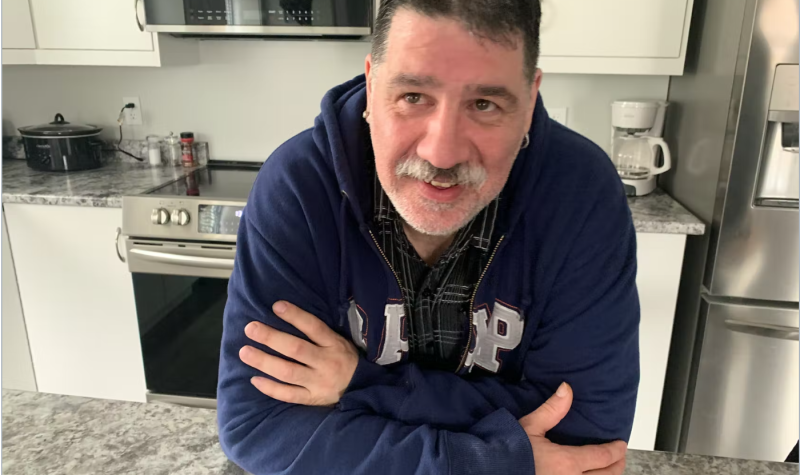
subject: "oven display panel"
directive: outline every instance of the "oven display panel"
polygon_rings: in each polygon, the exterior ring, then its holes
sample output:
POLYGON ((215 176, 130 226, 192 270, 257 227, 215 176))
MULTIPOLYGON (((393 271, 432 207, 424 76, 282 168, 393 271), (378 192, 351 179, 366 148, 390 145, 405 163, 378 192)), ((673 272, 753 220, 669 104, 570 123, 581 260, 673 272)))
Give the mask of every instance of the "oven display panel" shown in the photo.
POLYGON ((209 234, 236 235, 243 212, 244 206, 203 205, 199 205, 198 228, 198 233, 209 234))

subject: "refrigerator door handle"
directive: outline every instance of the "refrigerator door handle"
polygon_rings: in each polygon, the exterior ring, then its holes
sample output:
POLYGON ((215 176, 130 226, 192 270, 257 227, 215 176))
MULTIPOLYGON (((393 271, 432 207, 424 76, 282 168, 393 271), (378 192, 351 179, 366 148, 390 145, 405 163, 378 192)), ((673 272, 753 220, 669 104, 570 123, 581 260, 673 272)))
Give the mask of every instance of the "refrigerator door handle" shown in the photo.
POLYGON ((793 341, 797 341, 800 334, 800 329, 786 326, 737 320, 727 319, 724 322, 727 327, 733 331, 766 337, 793 341))

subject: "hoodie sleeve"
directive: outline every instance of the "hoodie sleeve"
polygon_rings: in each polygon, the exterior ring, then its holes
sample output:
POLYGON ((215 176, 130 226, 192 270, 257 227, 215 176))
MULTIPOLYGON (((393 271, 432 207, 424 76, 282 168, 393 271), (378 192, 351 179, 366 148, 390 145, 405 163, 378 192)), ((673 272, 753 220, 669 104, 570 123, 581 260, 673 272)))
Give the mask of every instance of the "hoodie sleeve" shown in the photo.
MULTIPOLYGON (((325 283, 319 278, 322 261, 312 235, 311 223, 323 222, 331 212, 330 207, 303 204, 293 191, 298 184, 287 180, 277 164, 282 157, 272 157, 262 171, 246 208, 238 236, 235 268, 230 279, 221 347, 218 390, 218 421, 221 446, 231 460, 253 475, 326 473, 337 474, 373 473, 400 474, 459 473, 533 474, 532 450, 528 438, 514 416, 505 409, 494 410, 463 431, 442 430, 425 423, 409 424, 376 413, 365 406, 350 409, 293 405, 267 397, 250 384, 250 379, 259 373, 240 361, 237 353, 244 344, 254 344, 243 335, 246 324, 255 320, 299 336, 298 332, 273 314, 271 308, 272 302, 282 299, 298 303, 308 311, 324 318, 332 314, 325 283)), ((385 386, 387 391, 367 398, 380 398, 383 404, 402 400, 408 390, 402 382, 385 386)), ((325 186, 306 176, 302 187, 325 186)))
POLYGON ((613 188, 606 187, 603 194, 606 198, 597 201, 573 241, 551 289, 537 329, 524 360, 522 381, 512 383, 495 376, 463 378, 451 373, 421 369, 412 364, 386 369, 362 358, 350 386, 340 403, 345 408, 369 408, 381 414, 389 414, 406 423, 422 422, 457 430, 503 407, 518 419, 534 410, 553 394, 562 380, 571 383, 575 394, 571 412, 547 435, 553 442, 569 445, 582 445, 629 439, 633 423, 639 379, 639 302, 635 283, 636 271, 636 237, 627 201, 616 183, 613 188), (390 405, 379 405, 385 399, 372 397, 372 393, 386 392, 385 385, 398 384, 404 380, 412 387, 398 412, 390 405))

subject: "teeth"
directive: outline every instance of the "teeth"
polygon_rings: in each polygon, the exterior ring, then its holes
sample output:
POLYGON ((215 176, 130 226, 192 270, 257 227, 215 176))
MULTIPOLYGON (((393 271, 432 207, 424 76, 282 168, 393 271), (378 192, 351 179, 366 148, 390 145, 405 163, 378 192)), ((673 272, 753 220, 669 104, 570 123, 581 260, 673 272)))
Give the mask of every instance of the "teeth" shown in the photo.
POLYGON ((455 185, 448 183, 439 182, 434 180, 433 180, 428 183, 438 188, 444 188, 446 189, 451 187, 455 185))

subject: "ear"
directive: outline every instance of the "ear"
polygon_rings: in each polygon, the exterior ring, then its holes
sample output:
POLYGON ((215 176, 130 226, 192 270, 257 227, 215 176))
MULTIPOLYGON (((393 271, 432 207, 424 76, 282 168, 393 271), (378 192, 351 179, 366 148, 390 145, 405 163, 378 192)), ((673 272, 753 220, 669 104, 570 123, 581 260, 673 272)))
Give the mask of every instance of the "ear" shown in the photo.
POLYGON ((529 106, 530 114, 527 116, 526 121, 524 128, 527 132, 530 128, 537 99, 542 80, 542 70, 537 68, 535 72, 534 79, 532 82, 530 92, 530 101, 529 106))
POLYGON ((365 59, 365 70, 366 82, 367 104, 367 110, 370 110, 371 99, 372 93, 372 82, 371 77, 374 70, 372 62, 371 54, 368 54, 365 59))
POLYGON ((534 79, 531 85, 530 95, 531 99, 531 111, 535 106, 538 95, 538 92, 540 88, 542 80, 542 73, 541 69, 537 68, 535 72, 534 79))

